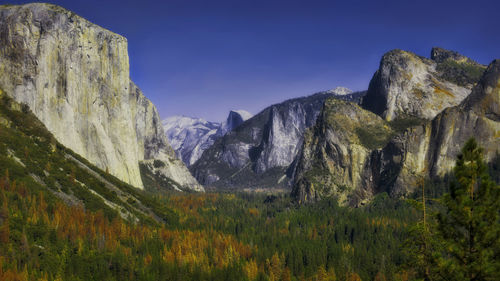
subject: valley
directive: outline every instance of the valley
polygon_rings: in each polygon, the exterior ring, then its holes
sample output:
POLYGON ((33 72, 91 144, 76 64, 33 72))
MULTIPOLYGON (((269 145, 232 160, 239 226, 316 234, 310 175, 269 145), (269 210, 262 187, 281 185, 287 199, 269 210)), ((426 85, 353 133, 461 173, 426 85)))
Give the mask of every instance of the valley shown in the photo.
POLYGON ((0 280, 284 280, 337 281, 496 280, 500 267, 500 59, 484 65, 454 51, 433 47, 428 58, 398 48, 385 53, 364 91, 354 91, 341 86, 272 104, 253 114, 243 109, 226 110, 227 117, 221 121, 177 115, 161 119, 159 110, 131 79, 128 39, 95 24, 69 10, 53 4, 35 3, 22 5, 0 5, 0 280))

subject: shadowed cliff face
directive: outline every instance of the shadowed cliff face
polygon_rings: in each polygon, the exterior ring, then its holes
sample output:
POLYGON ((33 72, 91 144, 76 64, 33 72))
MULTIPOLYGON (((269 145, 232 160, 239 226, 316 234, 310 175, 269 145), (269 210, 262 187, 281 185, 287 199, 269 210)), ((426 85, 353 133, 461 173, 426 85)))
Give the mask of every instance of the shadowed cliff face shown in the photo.
POLYGON ((301 202, 313 201, 326 196, 337 196, 341 203, 356 205, 362 204, 376 193, 387 192, 393 196, 405 196, 412 192, 422 179, 440 177, 450 172, 461 148, 469 138, 475 137, 484 150, 485 157, 489 161, 494 158, 500 146, 500 117, 499 110, 500 88, 500 60, 495 60, 490 64, 473 90, 460 104, 445 109, 431 120, 402 118, 389 122, 383 120, 377 116, 371 116, 365 120, 371 113, 353 104, 343 104, 330 100, 326 102, 316 126, 307 133, 302 151, 298 161, 292 194, 301 202))
MULTIPOLYGON (((0 86, 18 102, 27 104, 35 115, 40 119, 61 143, 81 155, 100 168, 137 187, 143 188, 139 167, 139 161, 155 158, 163 160, 173 156, 172 151, 167 142, 155 107, 129 79, 129 63, 127 49, 127 39, 93 24, 69 11, 57 6, 48 4, 29 4, 21 6, 0 6, 0 86)), ((184 176, 178 181, 199 188, 196 182, 189 174, 186 168, 179 167, 184 170, 184 176)))
POLYGON ((289 167, 295 159, 301 147, 305 130, 314 125, 326 98, 333 97, 356 101, 364 93, 353 93, 344 88, 339 88, 332 91, 320 93, 307 97, 289 100, 282 103, 270 106, 215 142, 213 146, 206 150, 198 161, 190 168, 193 174, 204 185, 227 188, 270 187, 288 186, 291 173, 289 167))

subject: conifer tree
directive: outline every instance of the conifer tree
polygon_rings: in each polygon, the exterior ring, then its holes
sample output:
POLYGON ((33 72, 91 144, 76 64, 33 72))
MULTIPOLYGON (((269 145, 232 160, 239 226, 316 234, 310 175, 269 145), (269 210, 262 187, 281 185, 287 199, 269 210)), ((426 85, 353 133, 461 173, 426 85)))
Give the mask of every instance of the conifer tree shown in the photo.
POLYGON ((500 266, 500 186, 491 181, 486 164, 483 159, 482 151, 474 139, 470 139, 465 145, 457 159, 454 174, 455 179, 450 185, 450 191, 441 198, 442 205, 440 210, 433 218, 426 228, 422 230, 422 225, 417 225, 409 249, 411 257, 411 264, 416 271, 417 276, 425 280, 497 280, 500 266))
POLYGON ((444 195, 443 202, 445 209, 437 215, 437 239, 443 245, 444 251, 435 254, 438 274, 454 280, 497 280, 500 269, 500 219, 499 215, 500 207, 500 187, 491 181, 488 173, 487 166, 483 160, 482 150, 474 139, 470 139, 463 148, 461 153, 458 157, 454 171, 456 180, 450 184, 450 193, 444 195))

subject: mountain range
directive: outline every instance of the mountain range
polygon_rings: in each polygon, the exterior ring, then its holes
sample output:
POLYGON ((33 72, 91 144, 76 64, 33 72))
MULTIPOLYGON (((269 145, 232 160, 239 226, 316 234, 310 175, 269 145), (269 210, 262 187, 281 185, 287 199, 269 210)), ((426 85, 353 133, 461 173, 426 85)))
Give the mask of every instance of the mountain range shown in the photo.
POLYGON ((482 65, 456 52, 434 47, 429 59, 400 49, 385 53, 366 90, 357 92, 341 87, 272 105, 253 116, 246 111, 231 111, 226 121, 220 123, 187 117, 172 117, 161 121, 157 110, 130 78, 127 39, 96 25, 59 6, 38 3, 19 6, 6 5, 0 9, 0 89, 15 102, 27 107, 59 143, 98 168, 135 187, 154 192, 158 190, 201 191, 205 188, 238 190, 247 188, 286 189, 300 202, 309 202, 333 196, 343 204, 358 206, 370 200, 378 193, 385 192, 394 197, 408 196, 421 181, 447 177, 460 148, 469 137, 476 137, 489 162, 497 158, 500 145, 499 110, 499 64, 497 59, 488 66, 482 65))
POLYGON ((215 141, 189 169, 197 180, 206 187, 219 189, 274 188, 279 187, 292 190, 292 195, 300 202, 316 201, 326 196, 335 196, 341 203, 358 206, 368 201, 382 191, 396 197, 404 197, 412 193, 421 182, 445 177, 450 172, 460 148, 468 138, 475 137, 484 148, 486 159, 491 162, 498 158, 499 140, 498 106, 497 61, 493 61, 488 68, 456 52, 436 47, 431 50, 430 59, 402 50, 392 50, 382 57, 379 68, 371 80, 367 91, 354 93, 344 88, 319 93, 302 98, 293 99, 268 107, 225 136, 215 141), (478 108, 478 104, 490 108, 486 111, 478 108))
POLYGON ((350 90, 342 87, 336 89, 318 93, 310 96, 288 100, 284 102, 267 107, 232 131, 221 138, 217 139, 211 147, 205 151, 197 162, 190 166, 191 172, 201 184, 209 187, 234 189, 259 187, 260 188, 287 187, 291 178, 290 167, 301 147, 304 133, 306 129, 314 125, 325 100, 330 97, 357 102, 365 92, 358 92, 354 93, 350 90))

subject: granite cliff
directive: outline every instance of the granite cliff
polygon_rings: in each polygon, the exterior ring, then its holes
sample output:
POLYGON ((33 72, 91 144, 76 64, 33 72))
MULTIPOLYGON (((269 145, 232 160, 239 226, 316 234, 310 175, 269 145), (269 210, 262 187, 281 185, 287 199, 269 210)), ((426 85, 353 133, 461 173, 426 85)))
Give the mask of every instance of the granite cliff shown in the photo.
POLYGON ((433 48, 431 52, 431 59, 424 58, 410 52, 399 50, 394 50, 387 53, 382 57, 379 68, 374 75, 370 83, 367 94, 361 103, 363 107, 381 116, 386 120, 390 121, 399 117, 405 118, 409 116, 430 120, 446 108, 458 105, 463 99, 469 95, 474 84, 480 77, 486 67, 456 53, 439 48, 433 48))
POLYGON ((344 204, 357 205, 362 204, 378 193, 385 192, 397 197, 409 195, 422 180, 444 177, 452 168, 461 147, 471 137, 475 137, 484 150, 485 157, 489 161, 496 157, 500 144, 499 102, 500 92, 500 60, 495 60, 486 68, 456 53, 435 47, 431 53, 433 62, 410 53, 397 50, 383 56, 380 68, 374 76, 362 104, 365 109, 354 104, 332 100, 327 100, 316 125, 308 131, 296 166, 292 193, 300 202, 313 201, 326 196, 336 196, 344 204), (422 68, 437 70, 426 73, 427 81, 439 81, 441 86, 446 85, 448 94, 443 95, 432 88, 421 87, 422 95, 416 95, 413 81, 416 60, 422 68), (454 66, 455 70, 442 71, 439 64, 444 62, 454 66), (442 108, 433 106, 436 101, 441 102, 442 108), (413 74, 404 81, 401 77, 413 74))
POLYGON ((197 190, 203 189, 190 174, 181 161, 177 160, 164 134, 158 113, 153 105, 129 78, 129 60, 127 50, 127 40, 123 37, 89 22, 75 14, 56 5, 36 3, 19 6, 9 5, 0 6, 0 87, 16 101, 27 105, 35 115, 60 142, 102 169, 107 170, 118 178, 139 188, 144 187, 138 163, 157 160, 165 163, 162 174, 185 188, 197 190))

